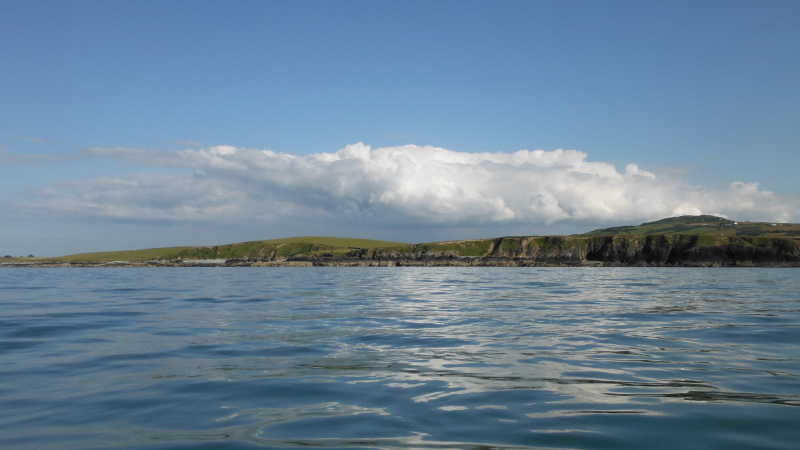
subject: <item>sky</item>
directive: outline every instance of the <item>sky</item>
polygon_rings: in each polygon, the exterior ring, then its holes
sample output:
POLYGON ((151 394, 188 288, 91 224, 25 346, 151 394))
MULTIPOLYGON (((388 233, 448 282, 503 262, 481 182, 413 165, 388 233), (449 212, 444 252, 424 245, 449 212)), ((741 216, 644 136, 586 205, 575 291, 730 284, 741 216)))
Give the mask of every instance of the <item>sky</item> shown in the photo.
POLYGON ((637 223, 684 214, 716 214, 736 220, 799 222, 800 211, 800 3, 795 1, 505 1, 288 2, 246 1, 0 1, 0 254, 59 255, 82 252, 188 245, 208 245, 291 236, 326 235, 418 242, 517 235, 581 233, 602 227, 637 223))

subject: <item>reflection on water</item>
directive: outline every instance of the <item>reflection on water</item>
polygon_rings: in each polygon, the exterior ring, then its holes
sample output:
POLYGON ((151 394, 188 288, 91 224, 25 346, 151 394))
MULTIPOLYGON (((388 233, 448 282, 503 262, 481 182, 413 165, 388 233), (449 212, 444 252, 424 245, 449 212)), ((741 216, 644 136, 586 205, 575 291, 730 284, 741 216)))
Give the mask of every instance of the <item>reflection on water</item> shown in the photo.
POLYGON ((0 271, 0 446, 7 448, 240 448, 308 446, 382 448, 548 448, 737 447, 792 448, 800 435, 795 426, 800 420, 800 288, 796 269, 474 268, 177 268, 173 269, 12 269, 0 271))

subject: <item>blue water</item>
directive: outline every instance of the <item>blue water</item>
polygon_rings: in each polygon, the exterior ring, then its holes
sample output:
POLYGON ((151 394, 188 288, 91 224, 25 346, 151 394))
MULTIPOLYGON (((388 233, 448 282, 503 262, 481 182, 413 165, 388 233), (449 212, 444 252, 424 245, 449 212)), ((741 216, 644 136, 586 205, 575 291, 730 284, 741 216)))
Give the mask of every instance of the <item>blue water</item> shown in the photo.
POLYGON ((800 437, 800 269, 493 268, 86 268, 78 269, 0 269, 0 448, 252 449, 308 447, 406 449, 567 448, 592 449, 689 448, 798 448, 800 437))

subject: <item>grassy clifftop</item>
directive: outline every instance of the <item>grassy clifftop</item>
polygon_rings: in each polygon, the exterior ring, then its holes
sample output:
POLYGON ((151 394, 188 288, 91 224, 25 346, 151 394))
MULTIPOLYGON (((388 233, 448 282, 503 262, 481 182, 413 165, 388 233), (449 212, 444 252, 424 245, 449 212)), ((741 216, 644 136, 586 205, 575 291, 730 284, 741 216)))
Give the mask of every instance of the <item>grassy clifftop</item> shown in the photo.
POLYGON ((632 265, 637 264, 678 265, 686 263, 711 262, 730 264, 740 262, 760 264, 800 264, 800 224, 784 224, 741 222, 706 215, 675 217, 634 226, 624 226, 596 230, 582 235, 560 236, 517 236, 497 238, 410 244, 388 241, 325 237, 297 237, 203 247, 176 247, 114 252, 89 253, 37 260, 41 262, 73 262, 77 263, 127 261, 159 261, 224 260, 275 262, 291 260, 313 261, 320 264, 324 261, 364 260, 379 261, 441 260, 457 258, 515 259, 546 264, 576 264, 592 261, 608 264, 632 265))
POLYGON ((396 242, 375 240, 309 236, 305 237, 287 238, 259 241, 255 241, 207 247, 176 247, 110 252, 88 253, 64 256, 50 259, 65 261, 97 261, 101 262, 122 261, 138 261, 184 259, 217 259, 286 257, 302 254, 311 254, 325 252, 340 254, 345 253, 358 249, 371 249, 381 247, 393 247, 406 244, 396 242))
POLYGON ((738 222, 723 218, 709 215, 702 215, 698 216, 683 216, 664 219, 635 226, 622 226, 595 230, 583 235, 588 236, 600 236, 617 235, 622 236, 660 234, 746 236, 754 237, 758 236, 792 238, 800 238, 800 224, 761 222, 738 222))

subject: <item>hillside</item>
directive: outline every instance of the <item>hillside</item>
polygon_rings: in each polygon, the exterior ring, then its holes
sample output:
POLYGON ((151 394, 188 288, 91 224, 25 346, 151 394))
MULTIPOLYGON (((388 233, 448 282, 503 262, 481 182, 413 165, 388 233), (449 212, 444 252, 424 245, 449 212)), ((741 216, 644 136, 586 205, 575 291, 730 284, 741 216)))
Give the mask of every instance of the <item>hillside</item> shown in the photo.
POLYGON ((345 253, 355 249, 370 249, 380 247, 392 247, 405 244, 397 242, 376 240, 310 236, 306 237, 285 238, 259 241, 254 241, 207 247, 175 247, 109 252, 87 253, 50 258, 55 261, 97 261, 101 262, 124 261, 139 261, 185 259, 216 259, 285 257, 301 254, 313 254, 318 252, 345 253))
POLYGON ((0 261, 5 265, 149 265, 161 266, 168 265, 323 265, 332 266, 365 265, 414 266, 447 265, 546 266, 550 265, 673 266, 734 265, 757 266, 800 266, 800 224, 777 224, 733 221, 718 217, 705 215, 675 217, 633 226, 624 226, 595 230, 582 235, 560 236, 521 236, 414 244, 372 240, 324 237, 300 237, 247 242, 207 247, 177 247, 115 252, 90 253, 51 258, 0 261))
POLYGON ((723 218, 709 215, 702 215, 698 216, 683 216, 664 219, 635 226, 622 226, 595 230, 584 234, 584 236, 631 235, 666 234, 699 235, 748 236, 761 236, 795 238, 800 237, 800 224, 757 222, 737 222, 723 218))

